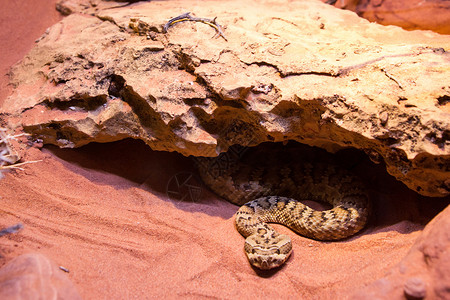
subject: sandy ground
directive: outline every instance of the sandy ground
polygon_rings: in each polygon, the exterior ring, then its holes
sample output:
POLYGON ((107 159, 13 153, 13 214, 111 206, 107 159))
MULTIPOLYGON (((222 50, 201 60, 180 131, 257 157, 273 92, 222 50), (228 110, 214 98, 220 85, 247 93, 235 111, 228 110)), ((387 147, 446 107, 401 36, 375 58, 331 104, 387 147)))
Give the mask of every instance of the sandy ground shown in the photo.
POLYGON ((61 150, 51 146, 41 150, 30 148, 26 160, 43 160, 38 163, 27 165, 26 170, 7 174, 0 184, 2 206, 0 210, 0 228, 22 222, 25 226, 23 231, 0 239, 0 265, 23 253, 39 252, 70 271, 68 275, 84 299, 140 299, 166 296, 196 298, 249 298, 253 295, 271 298, 282 297, 286 298, 309 297, 328 298, 349 293, 381 277, 403 257, 419 235, 424 225, 438 211, 415 198, 415 194, 404 193, 395 182, 384 179, 376 184, 380 190, 375 208, 375 215, 369 227, 357 236, 342 242, 324 243, 297 236, 284 227, 276 227, 293 238, 294 254, 279 272, 258 272, 250 267, 243 252, 243 239, 234 228, 233 215, 237 207, 212 195, 194 177, 186 182, 187 177, 196 172, 190 160, 177 154, 151 151, 141 142, 127 140, 109 144, 92 144, 77 150, 61 150), (397 201, 382 204, 383 199, 391 199, 401 195, 397 201), (391 213, 381 213, 385 206, 391 213))
MULTIPOLYGON (((367 229, 353 238, 341 242, 325 243, 311 240, 295 235, 285 227, 275 226, 293 238, 294 254, 280 271, 260 272, 250 267, 242 249, 244 240, 235 229, 233 216, 237 207, 213 195, 195 179, 196 172, 190 159, 177 154, 152 151, 141 142, 128 140, 109 144, 92 144, 77 150, 61 150, 51 146, 43 149, 29 148, 24 159, 42 161, 27 165, 24 171, 9 172, 0 182, 0 229, 21 222, 25 227, 19 233, 0 237, 0 267, 20 254, 34 252, 42 253, 57 264, 69 270, 68 275, 84 299, 141 299, 161 297, 203 299, 297 298, 324 299, 347 295, 383 276, 404 257, 426 223, 447 204, 442 200, 420 197, 386 175, 371 176, 371 190, 374 202, 374 215, 367 229)), ((32 0, 20 5, 11 0, 2 5, 1 60, 0 70, 3 75, 9 66, 23 56, 47 27, 60 19, 51 1, 37 5, 32 0)), ((2 76, 0 100, 7 94, 6 77, 2 76)), ((376 165, 373 170, 381 170, 376 165)))
POLYGON ((1 55, 0 62, 0 105, 5 97, 8 95, 11 89, 7 86, 8 80, 6 74, 11 66, 18 61, 33 47, 34 41, 42 35, 48 27, 49 27, 63 18, 55 9, 55 0, 34 1, 28 0, 26 1, 2 1, 0 15, 0 51, 1 55))

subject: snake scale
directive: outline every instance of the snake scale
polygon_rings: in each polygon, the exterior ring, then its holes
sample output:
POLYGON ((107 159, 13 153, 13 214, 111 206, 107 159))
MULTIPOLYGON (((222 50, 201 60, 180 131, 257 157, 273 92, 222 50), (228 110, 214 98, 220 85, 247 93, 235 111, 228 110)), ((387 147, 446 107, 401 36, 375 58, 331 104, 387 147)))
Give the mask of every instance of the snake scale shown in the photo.
POLYGON ((243 155, 224 153, 215 158, 202 158, 198 160, 200 175, 207 186, 215 193, 233 203, 241 205, 235 216, 236 229, 246 238, 244 250, 252 266, 261 269, 270 269, 282 266, 292 252, 292 243, 288 236, 276 232, 268 223, 273 222, 283 224, 299 234, 312 239, 327 241, 342 239, 353 235, 362 229, 367 222, 370 211, 370 203, 365 186, 356 176, 341 166, 335 165, 329 156, 316 155, 318 151, 308 153, 295 147, 284 147, 275 149, 262 146, 257 149, 250 148, 243 155), (302 203, 301 200, 311 200, 330 203, 331 208, 323 211, 316 210, 302 203))

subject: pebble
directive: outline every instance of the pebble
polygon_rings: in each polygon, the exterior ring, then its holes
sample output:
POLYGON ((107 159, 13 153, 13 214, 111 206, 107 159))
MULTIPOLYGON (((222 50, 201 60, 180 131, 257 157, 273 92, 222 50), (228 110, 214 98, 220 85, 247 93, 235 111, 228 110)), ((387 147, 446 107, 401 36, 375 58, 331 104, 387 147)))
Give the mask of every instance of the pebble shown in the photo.
POLYGON ((407 280, 404 285, 404 293, 407 299, 421 299, 425 298, 426 294, 426 284, 421 278, 413 277, 407 280))

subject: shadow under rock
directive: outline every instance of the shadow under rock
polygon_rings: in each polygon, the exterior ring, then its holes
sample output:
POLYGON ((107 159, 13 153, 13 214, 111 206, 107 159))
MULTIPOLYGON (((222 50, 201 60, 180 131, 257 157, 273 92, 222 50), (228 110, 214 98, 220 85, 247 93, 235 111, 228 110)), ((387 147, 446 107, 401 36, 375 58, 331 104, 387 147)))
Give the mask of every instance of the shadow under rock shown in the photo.
MULTIPOLYGON (((405 221, 414 223, 418 226, 406 226, 410 229, 405 230, 402 226, 392 226, 392 230, 404 233, 409 230, 413 231, 418 230, 432 219, 448 205, 450 197, 442 198, 435 198, 423 196, 411 190, 404 184, 388 174, 384 162, 375 165, 363 151, 352 148, 343 149, 333 154, 327 152, 323 149, 291 141, 284 145, 280 143, 263 143, 256 147, 240 150, 238 159, 260 161, 264 160, 275 167, 295 164, 296 161, 317 162, 321 164, 334 164, 355 174, 365 183, 372 205, 372 214, 366 229, 359 234, 364 234, 405 221)), ((319 210, 328 209, 326 204, 323 209, 307 202, 301 201, 305 204, 319 210)))
MULTIPOLYGON (((174 152, 156 151, 151 149, 143 142, 139 140, 126 139, 121 141, 103 144, 99 143, 92 143, 76 149, 63 149, 53 146, 45 146, 49 151, 61 159, 69 163, 67 167, 91 180, 100 184, 116 184, 108 181, 103 177, 99 178, 91 175, 91 170, 116 175, 133 183, 145 190, 149 190, 155 193, 163 199, 172 202, 177 208, 187 211, 203 211, 209 214, 220 215, 228 219, 239 208, 213 195, 198 177, 198 172, 192 159, 174 152), (204 205, 217 206, 212 213, 204 205), (229 209, 222 209, 225 205, 229 209), (218 211, 230 211, 227 213, 218 211), (72 165, 83 168, 77 168, 72 165)), ((354 149, 346 149, 339 151, 335 154, 329 154, 322 149, 293 142, 289 142, 285 147, 280 143, 264 143, 254 148, 265 153, 288 150, 293 148, 306 158, 327 157, 333 162, 343 166, 356 174, 366 183, 373 206, 373 213, 368 225, 361 234, 370 233, 376 228, 385 227, 406 221, 425 225, 449 204, 449 197, 443 198, 433 198, 423 196, 411 190, 386 172, 386 168, 383 163, 375 164, 361 151, 354 149)))
POLYGON ((76 149, 63 149, 50 145, 44 146, 46 150, 65 162, 67 168, 74 172, 83 176, 89 180, 98 184, 113 186, 117 189, 129 188, 131 186, 139 187, 154 194, 162 200, 170 202, 176 207, 185 211, 199 212, 200 211, 210 215, 220 216, 229 219, 239 207, 215 196, 206 189, 197 175, 197 171, 192 160, 175 152, 155 151, 139 140, 127 139, 120 141, 108 143, 92 143, 76 149), (95 175, 97 172, 101 174, 112 174, 126 180, 119 182, 107 176, 95 175))
MULTIPOLYGON (((351 166, 350 169, 361 178, 366 183, 372 203, 372 216, 368 227, 386 227, 407 221, 422 225, 426 225, 430 221, 450 204, 450 197, 426 197, 410 189, 403 183, 399 181, 386 172, 386 166, 383 162, 378 164, 373 163, 363 152, 355 149, 345 149, 336 153, 336 159, 351 166)), ((415 230, 413 226, 395 226, 392 228, 400 233, 408 233, 415 230), (408 227, 412 230, 404 230, 408 227)), ((372 229, 366 230, 365 234, 372 229)), ((376 228, 376 233, 380 230, 376 228)))

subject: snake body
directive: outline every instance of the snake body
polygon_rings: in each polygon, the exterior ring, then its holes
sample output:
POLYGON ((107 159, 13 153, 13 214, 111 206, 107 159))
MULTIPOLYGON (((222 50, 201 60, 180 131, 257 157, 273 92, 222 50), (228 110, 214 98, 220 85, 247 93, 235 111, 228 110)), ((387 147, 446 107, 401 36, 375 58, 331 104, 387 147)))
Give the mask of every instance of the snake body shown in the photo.
POLYGON ((244 250, 252 266, 262 269, 271 269, 281 266, 288 258, 292 251, 292 243, 288 236, 277 233, 268 223, 281 223, 299 234, 309 238, 326 241, 343 239, 360 231, 367 222, 370 210, 370 205, 365 186, 357 177, 344 168, 338 166, 325 156, 311 157, 294 148, 275 152, 268 155, 263 147, 258 150, 251 150, 242 157, 231 159, 225 153, 216 158, 202 158, 199 164, 201 178, 214 192, 235 204, 242 205, 235 216, 236 229, 246 238, 244 250), (312 200, 330 203, 332 208, 322 211, 316 210, 302 203, 301 200, 312 200), (319 160, 318 164, 313 162, 319 160))

